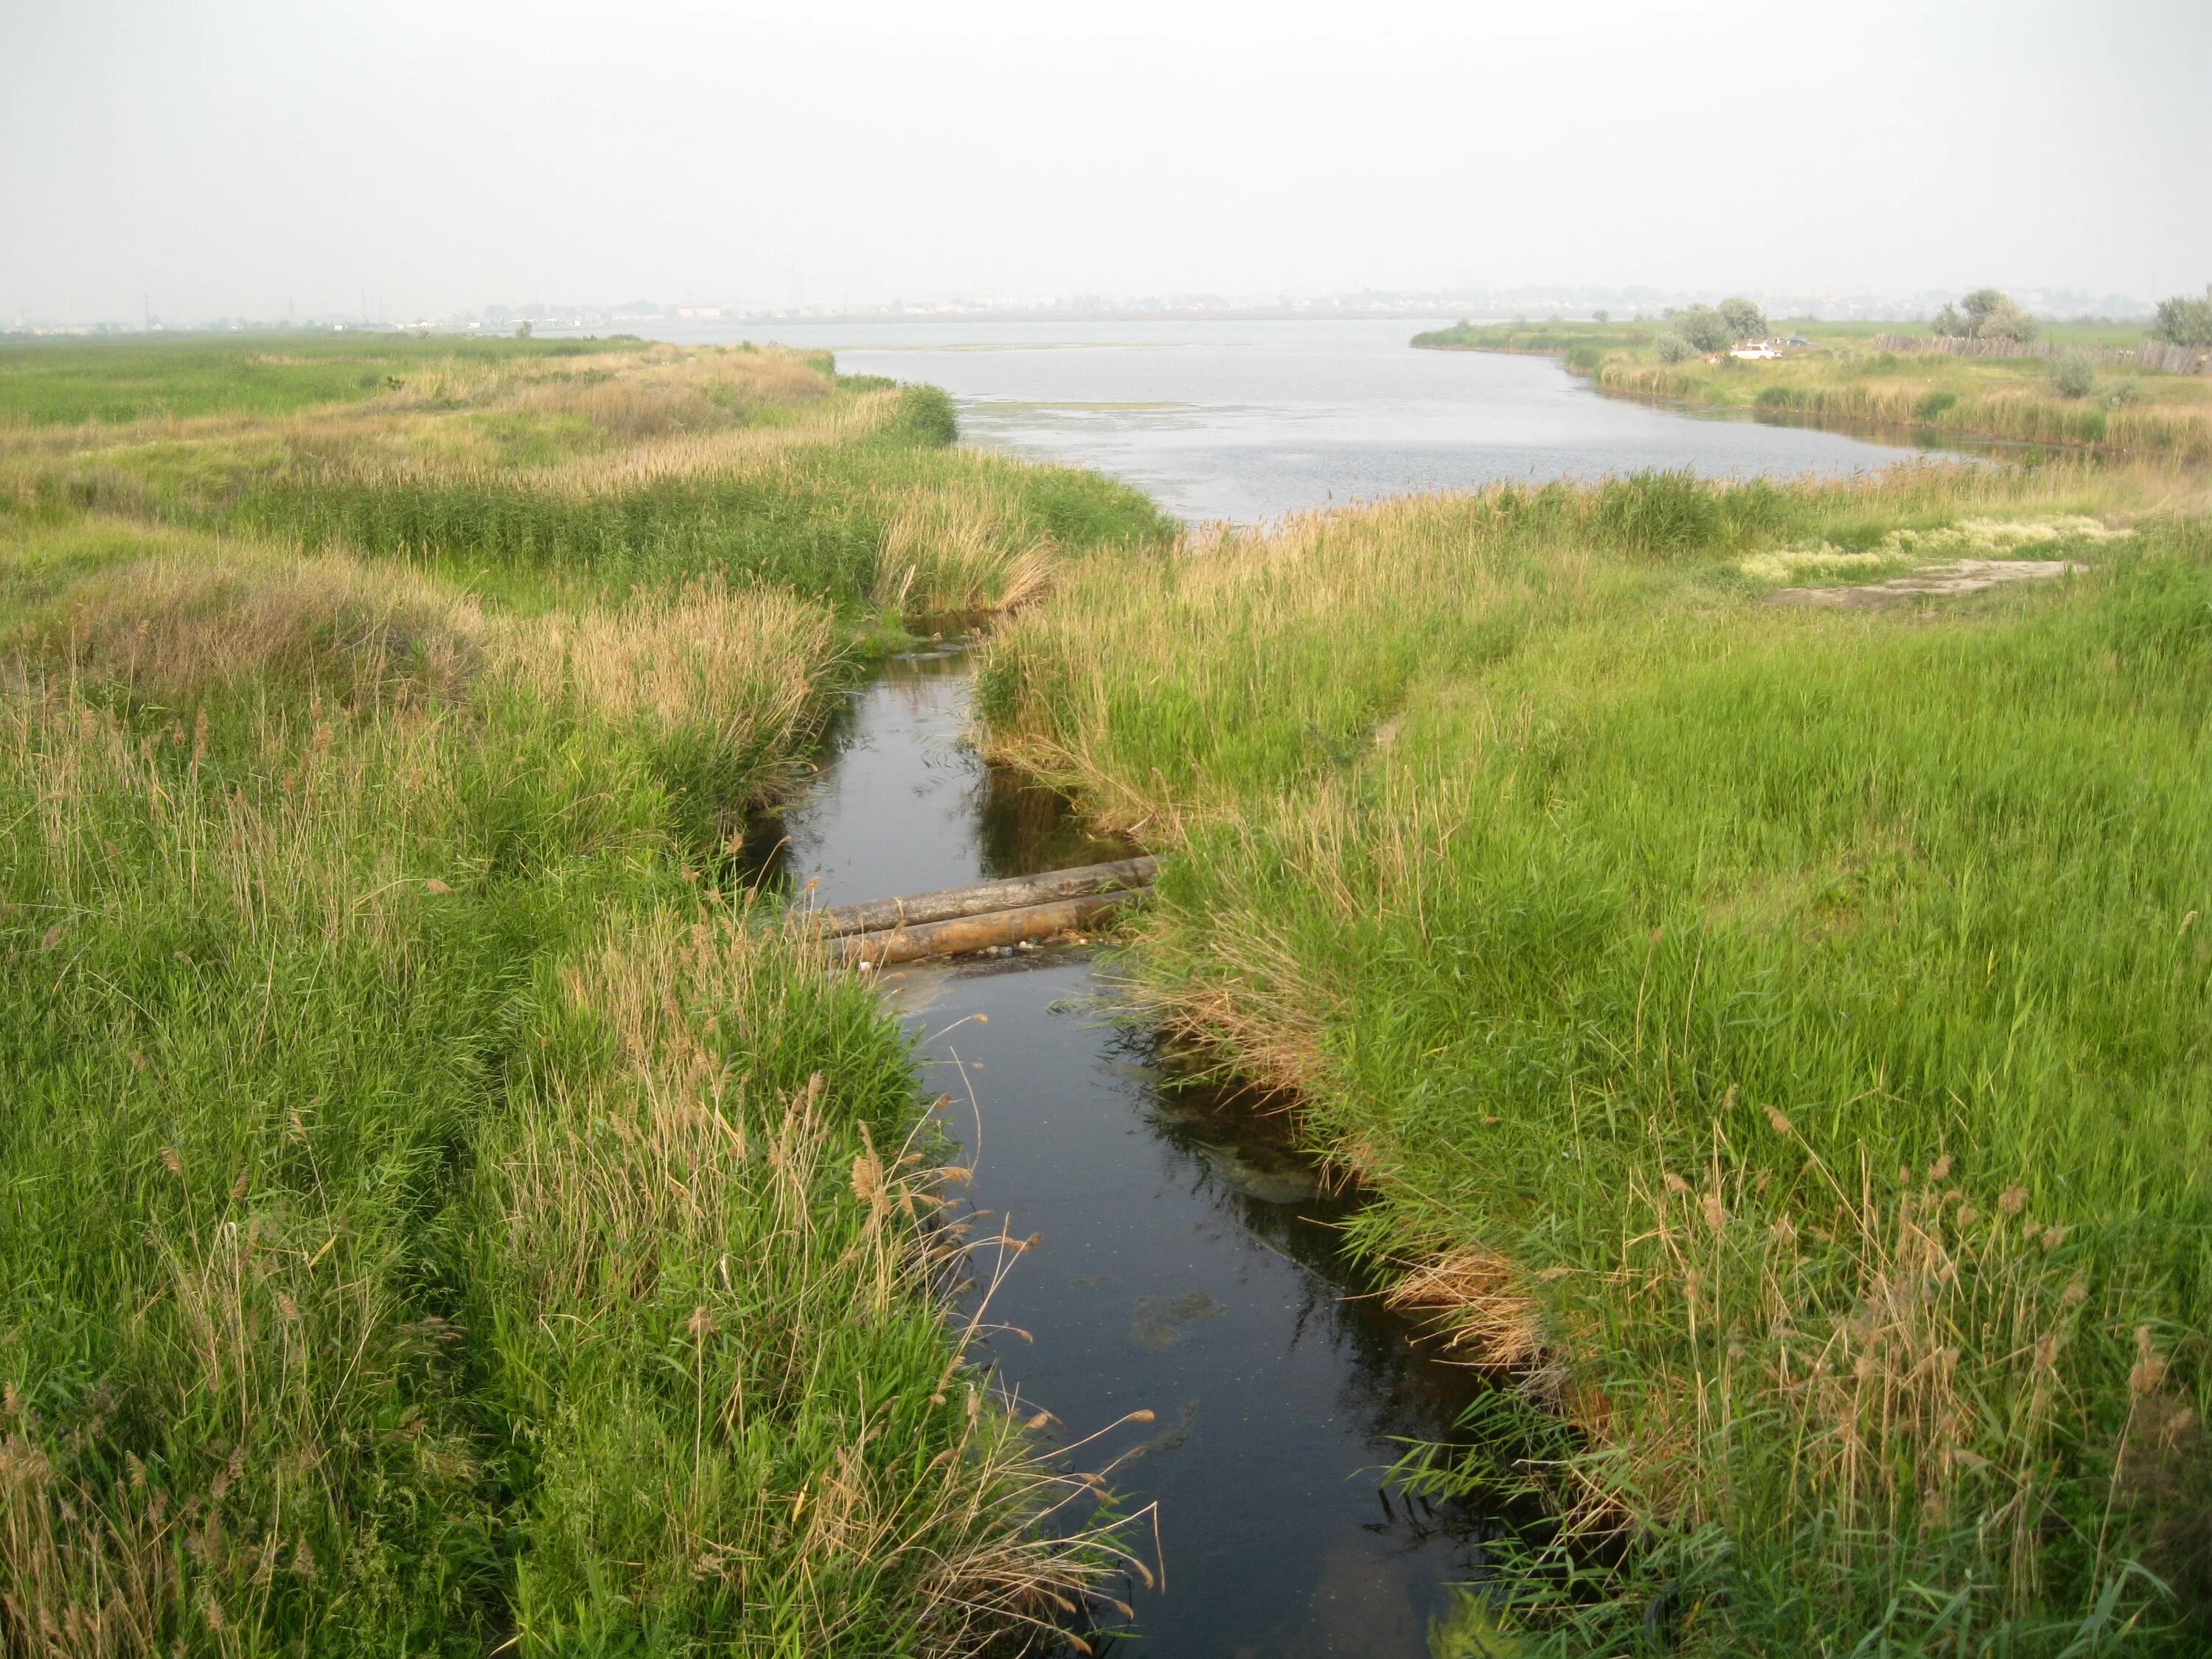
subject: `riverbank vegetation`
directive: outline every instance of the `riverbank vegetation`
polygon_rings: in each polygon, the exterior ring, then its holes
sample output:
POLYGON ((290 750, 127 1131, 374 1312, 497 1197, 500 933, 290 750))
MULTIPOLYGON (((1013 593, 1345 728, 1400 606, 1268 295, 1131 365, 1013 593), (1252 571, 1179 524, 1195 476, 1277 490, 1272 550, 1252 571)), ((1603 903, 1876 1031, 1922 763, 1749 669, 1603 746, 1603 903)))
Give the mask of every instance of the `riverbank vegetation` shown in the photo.
POLYGON ((605 343, 381 342, 317 353, 296 342, 121 349, 37 347, 0 355, 0 1650, 30 1655, 471 1652, 963 1653, 1060 1613, 1097 1568, 1045 1519, 1070 1493, 967 1368, 946 1313, 958 1245, 927 1229, 930 1176, 907 1048, 874 998, 766 926, 731 849, 746 806, 781 787, 865 643, 934 607, 1006 605, 1077 550, 1158 539, 1150 503, 1097 477, 951 450, 949 405, 793 353, 605 343))
MULTIPOLYGON (((1614 393, 1844 427, 1917 433, 1933 439, 1980 438, 2049 447, 2075 447, 2196 463, 2212 461, 2212 375, 2145 366, 2129 360, 2144 331, 2107 325, 2044 325, 2039 328, 2047 355, 1980 356, 1956 356, 1939 333, 1900 325, 1830 325, 1802 320, 1771 325, 1806 343, 1771 360, 1735 359, 1717 336, 1686 343, 1671 320, 1643 322, 1462 325, 1416 336, 1413 343, 1430 349, 1538 351, 1559 355, 1569 370, 1614 393)), ((1998 328, 2015 327, 1994 298, 1985 316, 1957 319, 1960 336, 1996 317, 1998 328)))
POLYGON ((2212 1632, 2212 981, 2203 920, 2212 906, 2212 805, 2201 707, 2212 687, 2212 550, 2197 478, 2053 465, 2030 469, 1917 467, 1855 482, 1711 483, 1674 474, 1412 499, 1187 540, 1170 553, 1085 561, 994 640, 981 685, 994 742, 1170 856, 1132 958, 1152 1004, 1228 1072, 1295 1092, 1303 1134, 1373 1188, 1356 1238, 1464 1356, 1509 1376, 1462 1450, 1415 1457, 1438 1490, 1508 1479, 1543 1492, 1560 1525, 1523 1540, 1480 1614, 1518 1625, 1523 1650, 1612 1653, 1651 1641, 1699 1654, 2194 1654, 2212 1632), (1778 590, 1976 557, 2023 556, 2063 573, 1972 596, 1883 605, 1774 604, 1778 590))

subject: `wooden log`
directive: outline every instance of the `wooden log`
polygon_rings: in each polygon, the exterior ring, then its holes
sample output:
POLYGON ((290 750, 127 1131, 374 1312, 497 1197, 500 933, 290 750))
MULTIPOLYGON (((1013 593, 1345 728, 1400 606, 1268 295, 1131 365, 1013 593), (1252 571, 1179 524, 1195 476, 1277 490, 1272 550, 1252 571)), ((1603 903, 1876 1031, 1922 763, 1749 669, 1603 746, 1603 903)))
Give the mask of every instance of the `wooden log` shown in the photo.
POLYGON ((872 966, 957 954, 1056 938, 1125 904, 1136 896, 1133 889, 1083 895, 1048 902, 893 928, 844 935, 830 940, 830 947, 846 964, 872 966))
POLYGON ((1146 856, 958 888, 823 908, 814 914, 811 922, 823 938, 836 938, 1041 905, 1068 897, 1149 886, 1157 871, 1157 859, 1146 856))

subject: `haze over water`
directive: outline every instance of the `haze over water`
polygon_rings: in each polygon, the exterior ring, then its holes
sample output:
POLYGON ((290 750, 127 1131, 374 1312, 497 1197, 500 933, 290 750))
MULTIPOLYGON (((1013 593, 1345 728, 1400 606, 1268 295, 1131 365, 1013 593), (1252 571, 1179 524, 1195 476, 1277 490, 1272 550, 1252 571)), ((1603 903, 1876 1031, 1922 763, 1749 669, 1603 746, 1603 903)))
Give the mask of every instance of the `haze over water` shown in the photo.
POLYGON ((1138 485, 1186 520, 1265 521, 1298 509, 1413 491, 1468 488, 1509 478, 1548 479, 1686 466, 1716 476, 1835 474, 1879 468, 1925 452, 1811 428, 1653 407, 1602 395, 1547 356, 1412 349, 1411 336, 1450 319, 1335 321, 957 322, 748 325, 672 334, 679 338, 742 338, 835 349, 840 369, 939 385, 957 398, 967 441, 1098 469, 1138 485))

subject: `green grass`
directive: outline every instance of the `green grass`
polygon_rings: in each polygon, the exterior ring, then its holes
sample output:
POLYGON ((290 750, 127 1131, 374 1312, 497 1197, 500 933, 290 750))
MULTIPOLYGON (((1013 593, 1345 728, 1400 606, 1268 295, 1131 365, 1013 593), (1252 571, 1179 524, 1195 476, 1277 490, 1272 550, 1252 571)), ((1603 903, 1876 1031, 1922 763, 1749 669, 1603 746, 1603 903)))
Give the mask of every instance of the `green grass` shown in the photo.
POLYGON ((2111 475, 1936 471, 1852 485, 1711 485, 1677 475, 1395 502, 1081 572, 996 640, 982 680, 995 742, 1171 851, 1134 957, 1158 1009, 1231 1069, 1297 1091, 1307 1136, 1374 1185, 1354 1236, 1475 1358, 1518 1374, 1462 1461, 1429 1459, 1438 1487, 1498 1478, 1482 1448, 1540 1443, 1548 1460, 1504 1471, 1542 1490, 1564 1518, 1562 1542, 1528 1549, 1498 1593, 1536 1651, 1620 1652, 1655 1619, 1696 1653, 2197 1653, 2205 1639, 2212 1382, 2212 982, 2202 920, 2212 903, 2212 788, 2200 708, 2212 685, 2212 548, 2199 517, 2149 520, 2130 538, 2055 544, 2089 568, 2070 580, 1887 614, 1778 609, 1737 562, 1770 549, 1874 546, 1889 528, 2111 510, 2135 487, 2111 475))
POLYGON ((964 1363, 943 1298, 949 1242, 925 1227, 931 1171, 907 1044, 874 998, 779 932, 731 854, 746 808, 781 787, 850 667, 858 632, 940 592, 1042 580, 1064 549, 1158 524, 1130 492, 947 451, 944 400, 840 380, 793 354, 654 352, 441 364, 422 385, 283 414, 232 406, 181 434, 162 421, 7 434, 0 578, 0 1648, 10 1653, 967 1653, 1051 1616, 1100 1559, 1036 1523, 1070 1493, 964 1363), (301 453, 331 477, 440 479, 449 495, 316 495, 301 453))
POLYGON ((331 406, 181 432, 150 421, 53 442, 33 433, 0 452, 5 482, 26 504, 136 517, 404 558, 461 580, 524 592, 549 577, 612 593, 712 574, 743 582, 776 581, 857 614, 983 611, 1022 597, 1061 549, 1163 539, 1168 521, 1141 494, 1086 471, 1024 464, 954 447, 954 411, 940 391, 834 375, 824 359, 741 349, 710 353, 595 349, 579 356, 445 361, 361 407, 331 406))
MULTIPOLYGON (((2212 459, 2212 378, 2108 365, 2099 366, 2088 393, 2065 397, 2053 385, 2047 356, 1962 359, 1934 350, 1873 349, 1877 336, 1926 334, 1911 325, 1775 321, 1774 334, 1798 334, 1813 343, 1774 361, 1692 358, 1668 365, 1656 351, 1665 322, 1460 325, 1413 337, 1417 348, 1538 352, 1560 356, 1565 367, 1607 392, 1841 427, 1908 430, 2200 462, 2212 459)), ((2064 344, 2131 348, 2146 338, 2140 326, 2054 323, 2042 337, 2064 344)))
POLYGON ((239 413, 278 415, 322 404, 359 402, 403 385, 409 376, 455 362, 486 364, 646 348, 642 340, 546 341, 459 337, 311 332, 102 342, 52 341, 0 344, 0 419, 13 415, 40 423, 108 422, 239 413))

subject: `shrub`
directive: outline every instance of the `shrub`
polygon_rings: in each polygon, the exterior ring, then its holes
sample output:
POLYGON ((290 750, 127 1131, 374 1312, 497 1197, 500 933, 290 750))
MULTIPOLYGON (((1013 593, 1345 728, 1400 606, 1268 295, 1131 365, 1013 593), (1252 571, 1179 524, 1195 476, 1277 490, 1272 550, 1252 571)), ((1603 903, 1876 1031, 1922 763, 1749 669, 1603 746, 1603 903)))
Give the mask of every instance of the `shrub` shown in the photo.
POLYGON ((1914 413, 1918 420, 1932 422, 1959 403, 1958 394, 1948 391, 1936 391, 1926 394, 1915 404, 1914 413))
POLYGON ((1678 310, 1674 319, 1674 331, 1696 350, 1702 352, 1723 351, 1738 337, 1726 316, 1717 307, 1699 305, 1678 310))
POLYGON ((2117 381, 2106 393, 2107 405, 2116 408, 2130 406, 2148 400, 2150 394, 2140 378, 2132 376, 2117 381))
POLYGON ((1947 301, 1932 319, 1932 331, 1937 337, 1964 337, 1968 332, 1968 321, 1952 303, 1947 301))
POLYGON ((1565 354, 1564 365, 1571 372, 1588 373, 1595 370, 1601 360, 1602 354, 1601 349, 1595 343, 1581 343, 1572 347, 1565 354))
POLYGON ((2058 395, 2069 399, 2085 397, 2095 387, 2095 369, 2094 362, 2085 352, 2069 351, 2051 361, 2047 376, 2051 388, 2058 395))
POLYGON ((2160 301, 2151 333, 2172 343, 2186 347, 2212 347, 2212 283, 2208 283, 2203 298, 2176 296, 2160 301))
POLYGON ((2033 340, 2038 331, 2038 323, 2002 292, 1993 288, 1984 288, 1966 295, 1962 301, 1967 318, 1966 332, 1973 337, 2007 340, 2023 343, 2033 340))
POLYGON ((1784 386, 1775 385, 1764 387, 1758 394, 1754 401, 1755 405, 1761 408, 1778 409, 1790 406, 1794 400, 1791 390, 1784 386))
POLYGON ((1680 334, 1670 331, 1659 335, 1656 343, 1656 354, 1662 363, 1679 364, 1696 354, 1696 349, 1680 334))
POLYGON ((1730 331, 1732 341, 1764 337, 1768 331, 1768 323, 1761 308, 1749 300, 1740 297, 1730 297, 1722 301, 1716 309, 1730 331))

